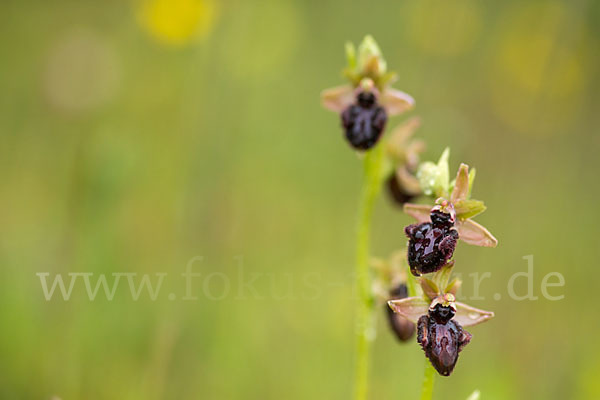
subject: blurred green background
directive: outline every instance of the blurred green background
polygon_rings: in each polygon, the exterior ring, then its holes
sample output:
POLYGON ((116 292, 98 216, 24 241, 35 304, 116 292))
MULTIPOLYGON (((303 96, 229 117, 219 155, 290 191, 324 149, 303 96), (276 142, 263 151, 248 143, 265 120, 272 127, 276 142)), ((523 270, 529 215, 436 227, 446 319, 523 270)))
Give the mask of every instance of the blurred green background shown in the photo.
MULTIPOLYGON (((151 0, 139 2, 107 1, 5 1, 0 4, 0 286, 0 399, 348 399, 352 393, 354 233, 361 164, 343 139, 337 116, 320 108, 319 91, 343 83, 340 72, 344 64, 343 44, 373 33, 399 80, 396 86, 414 96, 423 125, 416 135, 429 143, 424 159, 436 159, 449 144, 452 170, 462 161, 478 168, 474 197, 485 200, 489 210, 479 218, 501 241, 497 250, 459 245, 455 257, 465 282, 463 297, 473 296, 471 272, 491 272, 472 305, 497 312, 492 322, 470 329, 474 336, 450 378, 437 378, 434 396, 438 399, 463 399, 479 388, 483 399, 600 399, 600 345, 594 336, 600 326, 593 295, 597 284, 598 195, 600 3, 591 1, 384 1, 380 2, 151 0), (167 274, 155 302, 144 293, 134 302, 124 277, 112 302, 101 293, 90 302, 80 279, 67 302, 57 294, 46 302, 38 274, 80 272, 107 274, 126 272, 167 274), (506 294, 509 276, 527 269, 525 255, 534 255, 533 289, 538 301, 514 301, 506 294), (562 301, 544 300, 539 289, 545 273, 560 271, 567 281, 563 288, 549 288, 552 295, 566 295, 562 301), (194 301, 183 301, 185 264, 198 255, 205 258, 195 264, 194 301)), ((419 394, 424 357, 417 344, 398 345, 381 317, 372 362, 371 399, 415 399, 419 394)), ((402 227, 411 221, 382 197, 374 217, 373 255, 385 256, 406 243, 402 227)), ((526 280, 518 280, 517 293, 526 293, 526 280)), ((391 119, 390 128, 407 117, 391 119)))

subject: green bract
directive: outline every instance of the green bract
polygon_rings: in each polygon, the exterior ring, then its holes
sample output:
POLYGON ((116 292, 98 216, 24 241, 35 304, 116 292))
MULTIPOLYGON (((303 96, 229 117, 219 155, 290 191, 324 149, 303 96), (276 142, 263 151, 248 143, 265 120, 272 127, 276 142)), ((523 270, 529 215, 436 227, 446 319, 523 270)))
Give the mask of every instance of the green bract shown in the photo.
POLYGON ((448 160, 450 151, 447 147, 442 154, 437 164, 430 162, 425 162, 421 164, 417 172, 417 176, 424 194, 438 198, 444 198, 448 196, 448 189, 449 171, 448 160))
POLYGON ((425 162, 420 165, 417 173, 417 177, 424 194, 434 197, 437 203, 447 199, 453 204, 457 217, 462 220, 466 220, 479 214, 487 209, 483 201, 470 199, 473 184, 475 177, 475 168, 469 171, 469 167, 465 164, 461 164, 456 177, 453 181, 449 182, 449 168, 448 161, 450 152, 449 148, 446 148, 437 163, 429 162, 425 162))

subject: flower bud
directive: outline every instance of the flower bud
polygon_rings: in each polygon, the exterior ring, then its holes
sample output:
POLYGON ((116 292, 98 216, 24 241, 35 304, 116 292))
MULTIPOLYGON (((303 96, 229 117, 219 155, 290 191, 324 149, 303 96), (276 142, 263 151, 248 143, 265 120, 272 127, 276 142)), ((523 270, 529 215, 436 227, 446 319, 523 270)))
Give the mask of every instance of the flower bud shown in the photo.
POLYGON ((367 35, 360 44, 358 50, 358 70, 362 76, 368 76, 376 79, 386 73, 387 69, 387 66, 380 49, 378 45, 372 36, 367 35))
MULTIPOLYGON (((399 314, 394 312, 386 303, 385 306, 389 324, 391 329, 400 341, 405 342, 411 339, 415 332, 416 327, 415 324, 399 314)), ((406 284, 402 283, 390 291, 390 296, 389 300, 398 300, 408 297, 408 290, 406 284)))
POLYGON ((391 174, 389 178, 387 179, 386 184, 387 189, 390 196, 395 203, 399 205, 402 205, 411 201, 417 196, 408 192, 398 180, 395 174, 391 174))

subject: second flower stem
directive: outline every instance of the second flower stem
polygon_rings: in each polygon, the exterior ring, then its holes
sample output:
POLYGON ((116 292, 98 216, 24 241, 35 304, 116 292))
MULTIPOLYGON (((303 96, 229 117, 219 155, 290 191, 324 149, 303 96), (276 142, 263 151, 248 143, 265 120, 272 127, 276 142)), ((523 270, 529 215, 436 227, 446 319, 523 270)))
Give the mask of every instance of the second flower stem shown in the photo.
POLYGON ((384 150, 384 147, 381 143, 366 153, 363 161, 364 167, 358 220, 356 256, 356 273, 358 297, 356 314, 357 322, 357 333, 355 375, 355 400, 367 400, 368 388, 369 362, 370 345, 375 335, 374 316, 374 301, 372 293, 370 272, 369 267, 371 218, 374 204, 381 187, 384 150))
POLYGON ((434 382, 436 372, 435 370, 428 360, 425 360, 425 365, 423 381, 422 387, 421 400, 431 400, 432 398, 434 382))
MULTIPOLYGON (((436 372, 435 370, 428 360, 425 360, 424 373, 422 385, 421 400, 431 400, 432 398, 434 382, 436 372)), ((408 292, 409 296, 417 296, 416 287, 415 277, 411 273, 409 268, 407 264, 407 282, 408 292)))

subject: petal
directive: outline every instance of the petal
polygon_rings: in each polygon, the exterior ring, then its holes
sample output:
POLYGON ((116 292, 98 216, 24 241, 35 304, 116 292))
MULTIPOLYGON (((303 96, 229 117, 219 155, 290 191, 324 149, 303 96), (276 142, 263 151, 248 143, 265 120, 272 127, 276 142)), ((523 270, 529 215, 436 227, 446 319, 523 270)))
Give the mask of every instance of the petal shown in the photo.
POLYGON ((445 293, 450 293, 454 295, 456 295, 458 290, 462 284, 462 282, 459 278, 455 278, 449 283, 448 283, 444 290, 445 293))
POLYGON ((419 154, 423 153, 426 148, 426 143, 422 140, 416 139, 411 141, 408 145, 406 149, 406 164, 411 168, 415 170, 417 169, 419 162, 419 154))
POLYGON ((349 85, 344 85, 324 90, 321 93, 321 97, 322 105, 327 109, 336 112, 341 112, 354 102, 354 92, 353 88, 349 85))
POLYGON ((415 102, 413 98, 409 95, 401 91, 391 88, 386 88, 383 92, 380 102, 386 110, 389 116, 397 115, 402 113, 414 107, 415 102))
POLYGON ((426 222, 430 222, 430 218, 431 206, 427 205, 423 205, 407 203, 403 207, 403 211, 410 216, 416 219, 420 223, 426 222))
POLYGON ((350 69, 355 69, 357 64, 356 54, 356 50, 354 44, 351 42, 346 42, 345 47, 346 56, 349 70, 350 69))
POLYGON ((419 117, 414 117, 409 119, 403 123, 394 128, 389 137, 388 146, 394 149, 398 148, 401 149, 405 149, 405 145, 409 139, 413 136, 415 131, 419 127, 421 122, 419 117))
POLYGON ((459 201, 466 200, 469 190, 469 175, 468 166, 465 164, 461 164, 458 171, 454 187, 451 195, 450 202, 455 203, 459 201))
POLYGON ((440 293, 439 289, 436 283, 433 281, 427 278, 422 277, 424 278, 420 278, 419 282, 424 294, 431 300, 435 299, 440 293))
POLYGON ((438 172, 437 178, 434 185, 434 191, 437 197, 442 197, 447 198, 449 189, 449 163, 448 161, 450 153, 450 148, 446 147, 439 159, 437 164, 438 172))
POLYGON ((392 71, 389 71, 379 76, 378 82, 378 86, 380 87, 384 87, 389 86, 395 82, 397 81, 397 76, 396 72, 392 71))
POLYGON ((388 301, 389 307, 395 312, 401 315, 412 322, 417 323, 418 319, 423 315, 428 315, 428 310, 429 304, 423 298, 419 297, 410 297, 405 299, 397 300, 392 300, 388 301))
POLYGON ((407 194, 413 195, 417 195, 421 193, 421 188, 418 179, 407 170, 405 165, 397 168, 395 173, 397 181, 399 182, 401 186, 407 194))
POLYGON ((460 302, 456 302, 457 312, 453 319, 457 322, 463 327, 473 326, 484 322, 494 317, 494 313, 490 311, 486 311, 475 308, 460 302))
POLYGON ((467 198, 470 198, 471 194, 472 188, 476 174, 476 169, 472 167, 469 173, 469 187, 468 191, 467 198))
POLYGON ((379 46, 375 40, 371 35, 366 35, 358 47, 358 70, 364 75, 374 74, 372 76, 379 76, 387 71, 387 67, 379 46))
POLYGON ((483 201, 471 199, 466 200, 460 200, 454 203, 453 203, 456 214, 459 219, 465 220, 473 217, 485 211, 486 207, 483 201))
POLYGON ((485 247, 496 247, 498 243, 497 239, 485 228, 481 225, 469 219, 465 220, 457 220, 456 228, 459 234, 459 239, 468 244, 485 247))

